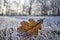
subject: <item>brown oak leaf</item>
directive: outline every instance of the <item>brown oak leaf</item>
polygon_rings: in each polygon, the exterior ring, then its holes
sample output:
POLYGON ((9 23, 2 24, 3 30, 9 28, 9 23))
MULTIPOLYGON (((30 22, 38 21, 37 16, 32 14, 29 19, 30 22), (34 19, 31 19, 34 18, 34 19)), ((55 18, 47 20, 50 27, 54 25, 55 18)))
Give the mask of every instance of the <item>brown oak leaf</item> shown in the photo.
POLYGON ((29 19, 28 21, 30 22, 23 21, 19 24, 21 24, 21 26, 17 28, 17 32, 22 31, 27 32, 27 34, 25 35, 31 34, 37 36, 38 34, 38 30, 41 30, 42 28, 41 24, 43 24, 43 19, 38 20, 36 21, 33 19, 29 19))

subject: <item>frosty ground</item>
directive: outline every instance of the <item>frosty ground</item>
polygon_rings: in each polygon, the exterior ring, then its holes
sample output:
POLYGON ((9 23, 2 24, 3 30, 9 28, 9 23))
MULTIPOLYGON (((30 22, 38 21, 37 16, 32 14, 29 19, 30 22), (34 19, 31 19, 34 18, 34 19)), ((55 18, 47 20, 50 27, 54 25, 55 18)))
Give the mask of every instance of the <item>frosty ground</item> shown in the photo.
POLYGON ((22 40, 22 36, 17 36, 18 32, 16 32, 17 27, 21 26, 20 25, 20 22, 24 20, 26 21, 30 18, 32 18, 36 20, 40 19, 44 19, 44 21, 42 25, 42 30, 39 30, 39 32, 37 37, 36 39, 33 35, 30 37, 26 39, 29 40, 60 40, 60 17, 58 16, 53 17, 55 16, 42 16, 44 17, 40 16, 30 16, 32 17, 28 16, 15 16, 9 17, 11 16, 7 17, 9 16, 4 16, 2 17, 1 15, 0 20, 0 40, 22 40))

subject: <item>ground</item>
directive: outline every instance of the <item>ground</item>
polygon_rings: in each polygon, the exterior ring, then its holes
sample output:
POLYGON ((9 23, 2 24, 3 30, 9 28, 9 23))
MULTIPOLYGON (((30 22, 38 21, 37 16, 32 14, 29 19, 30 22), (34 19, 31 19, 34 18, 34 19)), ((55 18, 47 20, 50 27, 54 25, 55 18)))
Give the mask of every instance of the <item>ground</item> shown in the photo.
POLYGON ((26 21, 30 18, 32 18, 36 20, 40 19, 44 19, 44 21, 42 25, 42 29, 41 30, 40 29, 37 37, 36 39, 33 35, 29 38, 26 39, 29 40, 34 40, 32 39, 37 40, 60 40, 60 17, 58 16, 53 17, 55 16, 30 16, 32 17, 28 16, 2 16, 4 17, 0 16, 0 40, 22 40, 22 36, 18 36, 18 34, 17 36, 18 32, 16 32, 17 27, 19 26, 21 25, 19 25, 21 21, 26 20, 26 21))

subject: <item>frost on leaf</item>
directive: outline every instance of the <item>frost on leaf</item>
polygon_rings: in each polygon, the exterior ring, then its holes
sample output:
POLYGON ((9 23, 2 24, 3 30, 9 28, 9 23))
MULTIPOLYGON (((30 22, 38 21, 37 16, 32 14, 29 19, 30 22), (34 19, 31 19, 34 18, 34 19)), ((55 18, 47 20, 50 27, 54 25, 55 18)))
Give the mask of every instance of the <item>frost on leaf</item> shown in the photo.
POLYGON ((41 30, 42 26, 40 25, 43 24, 43 19, 42 19, 35 21, 34 19, 29 19, 28 21, 30 22, 25 21, 22 21, 21 24, 20 22, 21 26, 17 28, 17 32, 18 32, 22 31, 22 33, 23 31, 22 36, 26 37, 24 36, 29 36, 33 35, 36 36, 38 35, 38 30, 41 30))

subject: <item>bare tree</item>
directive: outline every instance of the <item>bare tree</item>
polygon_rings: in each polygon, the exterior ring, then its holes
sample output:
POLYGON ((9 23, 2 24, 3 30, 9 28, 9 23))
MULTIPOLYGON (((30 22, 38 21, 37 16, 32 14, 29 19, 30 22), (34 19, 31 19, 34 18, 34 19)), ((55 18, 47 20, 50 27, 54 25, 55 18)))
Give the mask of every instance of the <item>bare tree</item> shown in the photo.
POLYGON ((31 13, 32 5, 34 0, 30 0, 30 5, 29 10, 29 14, 31 17, 31 13))

